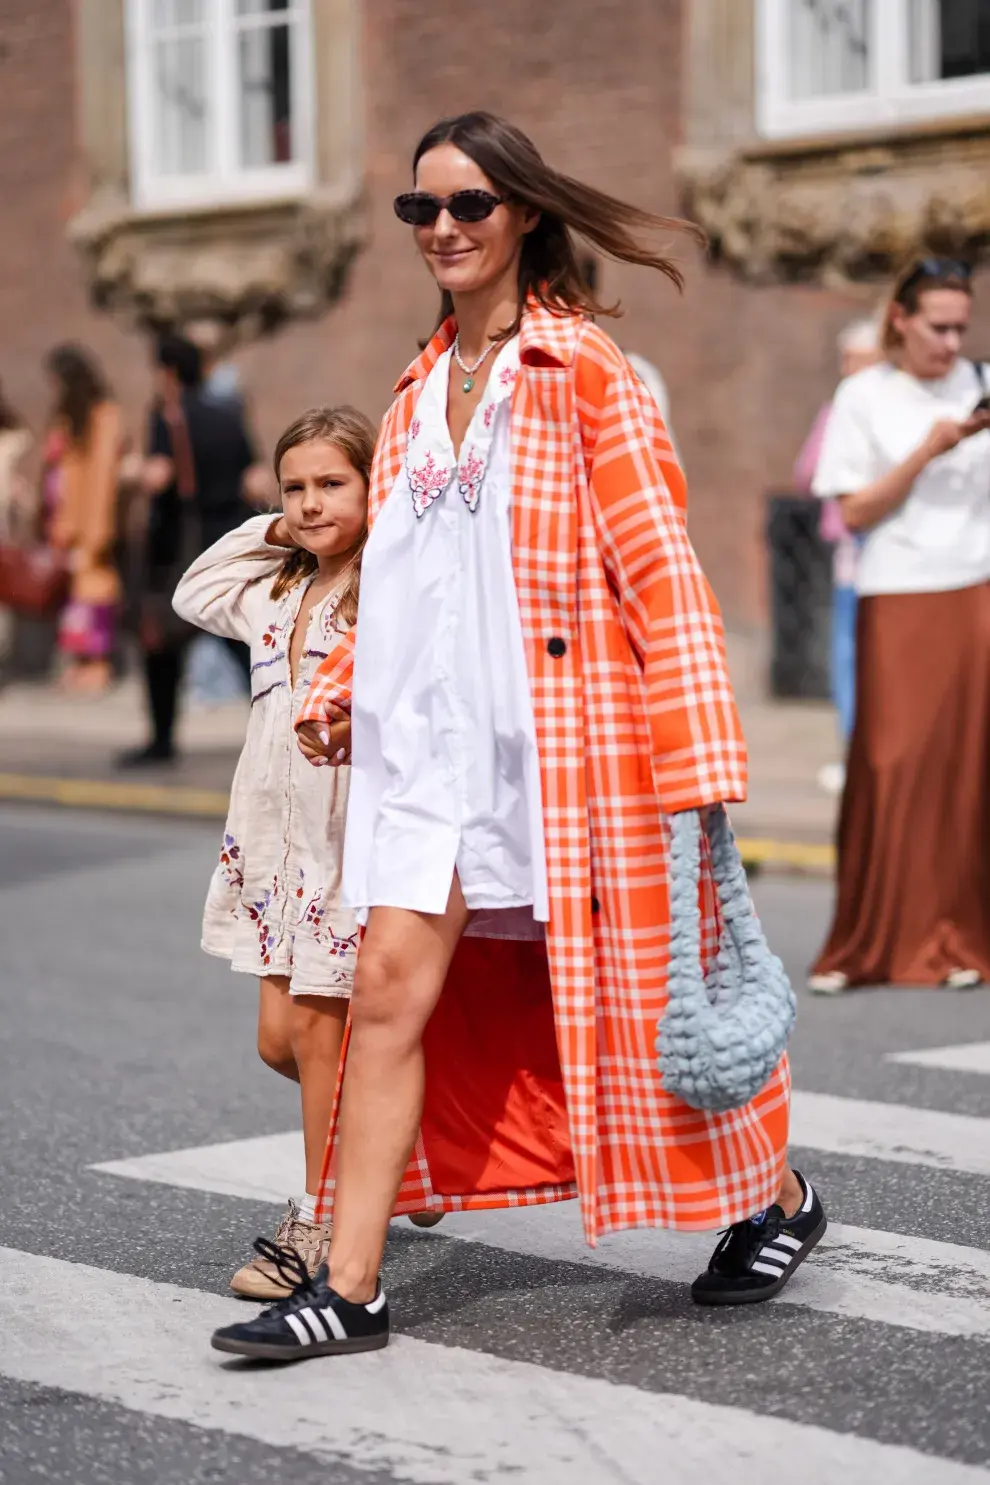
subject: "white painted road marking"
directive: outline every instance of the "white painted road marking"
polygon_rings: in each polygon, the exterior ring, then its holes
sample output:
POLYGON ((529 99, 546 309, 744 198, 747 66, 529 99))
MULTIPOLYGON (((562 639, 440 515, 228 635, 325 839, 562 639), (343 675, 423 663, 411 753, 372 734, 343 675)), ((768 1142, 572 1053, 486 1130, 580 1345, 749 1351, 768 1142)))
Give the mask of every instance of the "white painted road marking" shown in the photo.
POLYGON ((990 1075, 990 1042, 980 1042, 887 1054, 885 1061, 948 1070, 990 1075))
POLYGON ((806 1485, 879 1480, 895 1485, 990 1485, 990 1471, 847 1435, 672 1394, 661 1394, 401 1336, 384 1352, 340 1360, 311 1360, 283 1370, 224 1363, 207 1346, 211 1329, 244 1314, 244 1305, 212 1295, 9 1249, 0 1249, 0 1373, 7 1377, 105 1400, 138 1412, 236 1434, 276 1447, 292 1447, 353 1468, 390 1472, 411 1485, 488 1485, 508 1478, 520 1485, 655 1485, 660 1470, 666 1485, 694 1485, 703 1477, 754 1485, 790 1471, 806 1485))
POLYGON ((790 1144, 838 1154, 926 1166, 948 1171, 990 1175, 990 1120, 905 1105, 855 1100, 827 1094, 794 1092, 791 1115, 790 1144))
MULTIPOLYGON (((983 1250, 870 1229, 832 1225, 813 1261, 803 1267, 777 1301, 894 1326, 948 1335, 990 1336, 990 1254, 983 1250)), ((656 1230, 638 1230, 607 1237, 592 1251, 584 1243, 574 1202, 553 1206, 449 1215, 435 1233, 548 1260, 589 1264, 688 1285, 707 1265, 714 1241, 711 1234, 679 1234, 656 1230)), ((94 1169, 111 1174, 252 1199, 283 1203, 290 1192, 301 1189, 301 1135, 295 1132, 102 1164, 94 1169)))

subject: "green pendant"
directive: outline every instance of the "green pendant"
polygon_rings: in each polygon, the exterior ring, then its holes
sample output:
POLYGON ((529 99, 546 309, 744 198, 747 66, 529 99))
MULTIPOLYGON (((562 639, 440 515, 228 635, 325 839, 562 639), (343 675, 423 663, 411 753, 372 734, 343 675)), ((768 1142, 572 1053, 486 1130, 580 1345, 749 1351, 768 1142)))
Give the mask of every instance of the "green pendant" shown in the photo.
POLYGON ((462 389, 465 394, 468 394, 472 391, 475 384, 475 380, 473 376, 468 376, 462 384, 462 389))

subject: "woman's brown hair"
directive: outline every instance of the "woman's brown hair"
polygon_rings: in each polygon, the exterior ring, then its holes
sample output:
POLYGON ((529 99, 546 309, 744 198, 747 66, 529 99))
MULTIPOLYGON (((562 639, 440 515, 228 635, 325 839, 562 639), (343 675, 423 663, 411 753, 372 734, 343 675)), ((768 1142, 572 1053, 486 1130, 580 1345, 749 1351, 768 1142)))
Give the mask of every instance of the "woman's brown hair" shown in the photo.
MULTIPOLYGON (((274 473, 279 481, 282 461, 290 449, 316 440, 329 442, 340 449, 368 487, 377 433, 370 420, 354 407, 345 406, 312 408, 290 425, 278 439, 273 458, 274 473)), ((367 537, 367 525, 351 554, 346 583, 334 616, 350 628, 357 622, 361 556, 367 537)), ((297 547, 287 554, 271 588, 271 598, 278 598, 318 569, 317 558, 311 553, 297 547)))
POLYGON ((901 339, 894 325, 894 310, 899 308, 908 316, 916 314, 920 308, 923 295, 930 290, 943 289, 961 292, 972 298, 971 270, 968 264, 952 259, 932 256, 912 259, 902 270, 895 280, 882 320, 880 332, 880 345, 885 355, 889 355, 899 347, 901 339))
MULTIPOLYGON (((515 323, 504 332, 505 338, 517 332, 525 304, 530 296, 551 312, 617 316, 620 307, 601 303, 582 271, 574 241, 576 235, 612 259, 657 269, 679 289, 683 286, 683 273, 674 261, 640 240, 641 235, 676 232, 689 234, 703 244, 706 237, 700 228, 683 220, 657 215, 629 204, 554 170, 546 164, 533 143, 522 131, 498 117, 485 112, 472 112, 437 122, 420 141, 413 158, 413 174, 424 154, 449 142, 474 161, 501 194, 514 203, 524 205, 540 213, 537 225, 523 240, 519 274, 519 308, 515 323)), ((442 291, 439 324, 453 311, 448 291, 442 291)))
POLYGON ((110 396, 109 388, 102 374, 89 354, 82 347, 69 343, 56 346, 47 353, 45 367, 57 384, 55 415, 67 425, 73 444, 82 445, 88 437, 94 408, 110 396))

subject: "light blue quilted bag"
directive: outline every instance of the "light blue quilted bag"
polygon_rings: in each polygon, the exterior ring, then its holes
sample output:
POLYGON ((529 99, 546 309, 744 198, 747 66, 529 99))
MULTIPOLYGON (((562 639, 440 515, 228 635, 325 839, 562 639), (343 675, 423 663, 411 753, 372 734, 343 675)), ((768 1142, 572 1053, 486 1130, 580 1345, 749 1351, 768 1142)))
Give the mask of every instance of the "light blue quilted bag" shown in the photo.
POLYGON ((794 993, 781 961, 769 949, 750 896, 745 870, 724 808, 711 809, 706 825, 723 926, 717 956, 706 975, 701 963, 701 919, 699 898, 701 818, 694 810, 670 816, 671 849, 670 878, 671 931, 668 1005, 659 1023, 656 1044, 664 1090, 697 1109, 721 1111, 744 1106, 766 1085, 786 1046, 797 1013, 794 993))

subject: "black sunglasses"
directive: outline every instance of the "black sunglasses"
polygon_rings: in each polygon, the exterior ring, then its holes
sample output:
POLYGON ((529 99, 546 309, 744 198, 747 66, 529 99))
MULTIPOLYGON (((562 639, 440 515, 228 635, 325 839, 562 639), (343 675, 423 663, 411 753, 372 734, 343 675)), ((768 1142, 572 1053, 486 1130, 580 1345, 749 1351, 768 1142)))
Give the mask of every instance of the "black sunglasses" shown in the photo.
POLYGON ((394 200, 394 210, 399 219, 408 224, 419 227, 434 225, 442 210, 446 209, 454 220, 464 223, 476 223, 487 219, 507 199, 481 189, 463 189, 447 197, 439 197, 429 192, 417 191, 401 194, 394 200))
POLYGON ((938 281, 953 278, 968 282, 973 274, 971 265, 960 260, 937 257, 925 257, 917 261, 904 279, 898 292, 898 299, 922 280, 938 281))

